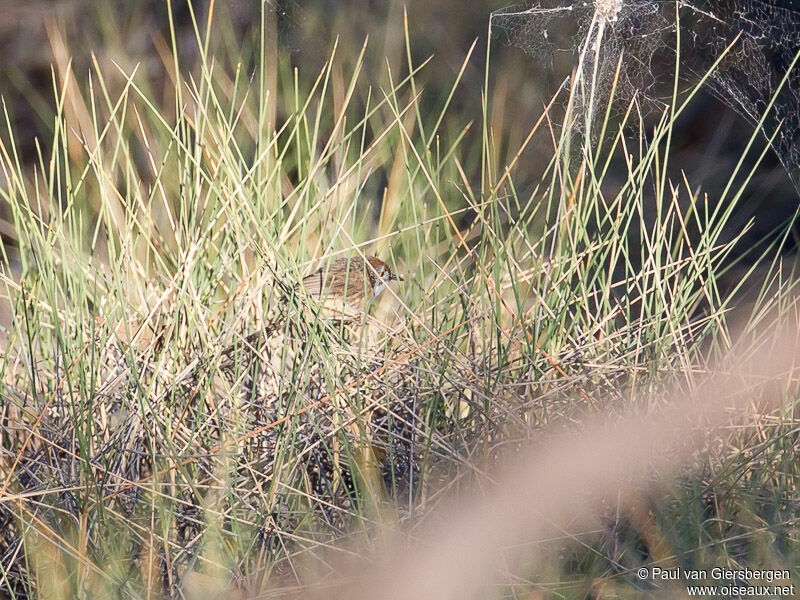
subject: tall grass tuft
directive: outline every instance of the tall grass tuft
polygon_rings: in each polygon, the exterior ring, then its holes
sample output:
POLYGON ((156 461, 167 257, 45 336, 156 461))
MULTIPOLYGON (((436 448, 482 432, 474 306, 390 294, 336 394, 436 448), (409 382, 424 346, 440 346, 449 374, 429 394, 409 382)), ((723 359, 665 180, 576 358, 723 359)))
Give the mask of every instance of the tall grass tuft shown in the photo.
MULTIPOLYGON (((632 102, 617 120, 608 111, 584 137, 571 124, 598 117, 571 100, 582 81, 561 89, 519 146, 506 149, 505 125, 487 84, 483 114, 461 114, 453 107, 461 86, 474 44, 443 97, 426 96, 427 58, 417 56, 407 40, 404 64, 388 64, 383 85, 372 85, 362 71, 368 42, 357 56, 342 57, 337 44, 317 73, 301 72, 274 48, 270 13, 264 5, 259 46, 238 59, 228 29, 217 30, 212 9, 204 22, 194 21, 196 66, 185 66, 174 31, 161 60, 168 93, 155 88, 137 65, 95 65, 87 74, 72 70, 65 47, 53 67, 53 134, 32 162, 21 159, 13 119, 6 113, 0 139, 3 208, 2 301, 7 312, 0 365, 0 591, 10 598, 209 596, 297 586, 334 575, 320 552, 348 553, 348 539, 391 521, 404 528, 425 520, 445 498, 489 477, 500 456, 530 440, 546 425, 577 429, 587 416, 654 410, 667 390, 692 389, 709 361, 733 347, 733 320, 747 345, 794 313, 795 273, 778 260, 775 244, 752 250, 753 260, 734 286, 720 283, 741 252, 727 227, 752 173, 734 173, 724 198, 707 198, 693 182, 668 178, 672 129, 694 94, 676 95, 650 131, 632 102), (379 255, 407 280, 385 292, 361 323, 339 326, 303 306, 293 291, 303 275, 341 255, 379 255), (552 139, 552 158, 535 181, 518 175, 532 139, 552 139), (612 165, 623 165, 624 178, 614 178, 612 165)), ((794 563, 794 402, 787 389, 785 404, 701 454, 684 476, 670 483, 664 500, 639 495, 623 509, 606 507, 608 528, 563 541, 564 550, 496 593, 516 597, 541 589, 565 597, 586 597, 586 581, 602 582, 633 598, 636 567, 656 557, 685 565, 738 564, 757 553, 762 566, 794 563)), ((751 151, 768 152, 754 131, 751 151)))

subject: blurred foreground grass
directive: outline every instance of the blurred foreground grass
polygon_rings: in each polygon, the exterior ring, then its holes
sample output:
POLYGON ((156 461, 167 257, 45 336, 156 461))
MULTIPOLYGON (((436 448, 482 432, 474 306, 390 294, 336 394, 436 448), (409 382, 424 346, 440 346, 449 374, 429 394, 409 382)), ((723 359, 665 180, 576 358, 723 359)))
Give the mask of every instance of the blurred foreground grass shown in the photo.
MULTIPOLYGON (((764 334, 795 317, 795 274, 766 243, 733 289, 717 284, 734 262, 726 227, 752 173, 732 172, 724 196, 709 201, 690 181, 667 179, 672 128, 693 95, 676 96, 652 132, 622 135, 639 118, 632 104, 619 122, 600 119, 606 135, 577 136, 571 122, 587 118, 565 87, 548 107, 518 140, 506 138, 501 122, 516 118, 493 105, 494 89, 464 89, 462 76, 477 46, 469 47, 445 94, 426 94, 431 62, 407 43, 376 86, 363 73, 365 51, 346 57, 336 45, 318 72, 300 72, 277 49, 265 7, 260 39, 239 54, 228 27, 215 25, 212 11, 193 25, 199 67, 185 68, 175 35, 159 49, 167 87, 157 90, 135 65, 95 64, 89 73, 74 73, 55 33, 54 93, 57 98, 52 140, 39 147, 35 169, 20 161, 14 120, 7 116, 0 137, 5 222, 1 295, 10 315, 4 331, 0 423, 0 591, 11 598, 196 596, 284 589, 334 576, 320 551, 349 552, 345 541, 387 519, 409 528, 433 512, 443 498, 484 479, 500 458, 550 426, 579 429, 585 416, 640 410, 658 416, 661 391, 692 388, 709 361, 732 349, 734 308, 737 340, 756 349, 764 334), (300 310, 286 310, 285 296, 305 273, 337 255, 379 255, 407 280, 385 293, 363 324, 338 329, 300 310), (524 149, 536 135, 552 139, 552 157, 540 181, 529 181, 524 149), (244 338, 279 318, 281 338, 251 346, 244 338), (459 95, 484 93, 483 113, 458 112, 459 95), (611 164, 624 165, 626 180, 609 186, 605 178, 611 164), (220 364, 233 364, 232 375, 221 377, 220 364)), ((781 406, 699 454, 694 467, 658 486, 663 495, 634 494, 616 506, 597 507, 609 527, 557 542, 548 560, 535 562, 496 595, 512 597, 536 593, 579 598, 602 588, 622 597, 641 597, 635 569, 652 561, 691 567, 789 568, 797 564, 795 389, 790 387, 781 406)), ((754 131, 749 150, 760 157, 769 150, 754 131)))

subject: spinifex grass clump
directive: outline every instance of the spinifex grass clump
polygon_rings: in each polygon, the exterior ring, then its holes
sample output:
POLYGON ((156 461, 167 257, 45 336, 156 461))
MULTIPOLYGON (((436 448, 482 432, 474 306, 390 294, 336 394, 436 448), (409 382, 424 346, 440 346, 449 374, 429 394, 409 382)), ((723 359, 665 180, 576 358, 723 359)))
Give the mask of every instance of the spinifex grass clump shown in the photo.
MULTIPOLYGON (((262 48, 258 59, 229 72, 215 59, 211 18, 197 34, 200 63, 189 71, 175 52, 163 66, 174 82, 174 96, 166 101, 143 84, 135 69, 76 74, 65 64, 56 69, 54 134, 32 165, 19 159, 13 121, 7 117, 0 150, 10 241, 3 249, 3 299, 8 308, 2 376, 0 589, 14 597, 190 595, 200 597, 233 587, 254 590, 326 575, 316 552, 395 513, 400 521, 423 518, 446 492, 489 470, 498 454, 554 419, 623 408, 659 385, 690 384, 705 355, 729 341, 727 317, 740 286, 726 293, 717 284, 737 239, 722 236, 741 188, 717 203, 666 176, 671 130, 684 105, 675 101, 647 137, 624 138, 625 123, 601 122, 602 134, 573 153, 570 104, 539 184, 514 180, 525 148, 549 120, 545 112, 520 147, 501 157, 503 123, 482 115, 482 137, 467 133, 475 116, 451 112, 464 68, 441 98, 425 96, 425 66, 408 47, 408 64, 386 71, 386 86, 370 86, 361 70, 367 45, 346 72, 335 49, 317 76, 300 72, 262 48), (293 290, 304 274, 335 256, 377 254, 407 281, 386 292, 363 323, 340 326, 301 306, 293 290), (620 163, 627 179, 610 186, 606 174, 620 163), (247 337, 270 326, 270 336, 247 337)), ((750 323, 754 328, 768 309, 788 310, 793 281, 766 281, 750 323)), ((598 574, 616 558, 601 544, 596 562, 557 565, 557 571, 598 574)), ((718 457, 721 463, 749 461, 745 448, 718 457)), ((673 544, 694 539, 690 523, 673 544)))

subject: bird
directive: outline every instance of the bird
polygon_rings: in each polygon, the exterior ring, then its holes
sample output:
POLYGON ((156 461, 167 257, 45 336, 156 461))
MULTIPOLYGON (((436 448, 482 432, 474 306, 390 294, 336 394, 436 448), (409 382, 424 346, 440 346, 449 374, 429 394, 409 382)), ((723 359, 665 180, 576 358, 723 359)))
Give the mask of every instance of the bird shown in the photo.
POLYGON ((382 260, 373 256, 340 257, 331 263, 320 268, 315 272, 303 278, 295 290, 319 302, 339 319, 352 320, 363 314, 367 305, 372 301, 393 281, 404 281, 403 277, 392 272, 391 268, 382 260))
MULTIPOLYGON (((392 272, 391 268, 382 260, 373 256, 340 257, 303 278, 300 283, 291 288, 302 304, 307 304, 304 299, 311 299, 323 308, 322 316, 329 317, 331 322, 350 323, 360 320, 364 316, 368 303, 372 301, 393 281, 404 281, 403 277, 392 272)), ((285 328, 289 316, 285 313, 271 321, 258 331, 245 336, 240 342, 224 349, 221 354, 222 359, 220 366, 223 372, 228 371, 235 360, 237 349, 243 347, 253 349, 263 347, 265 342, 278 336, 285 328)))
MULTIPOLYGON (((323 308, 322 316, 330 318, 330 322, 351 323, 363 318, 368 303, 372 301, 393 281, 404 281, 403 277, 392 272, 391 268, 382 260, 373 256, 340 257, 303 278, 300 283, 290 289, 303 305, 306 299, 311 299, 323 308)), ((237 343, 225 348, 221 353, 220 370, 226 373, 234 363, 239 348, 246 348, 256 350, 263 347, 266 341, 277 339, 290 320, 288 315, 284 313, 269 322, 259 330, 244 337, 237 343)))

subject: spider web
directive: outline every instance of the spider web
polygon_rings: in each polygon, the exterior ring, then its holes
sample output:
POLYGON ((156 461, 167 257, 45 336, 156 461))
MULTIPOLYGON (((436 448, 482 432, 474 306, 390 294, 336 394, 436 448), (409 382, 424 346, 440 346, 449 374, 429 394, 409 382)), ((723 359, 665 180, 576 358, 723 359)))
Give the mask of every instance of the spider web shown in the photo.
POLYGON ((674 78, 676 51, 680 52, 680 75, 685 82, 698 83, 719 58, 723 57, 706 81, 705 86, 723 102, 755 125, 762 121, 761 132, 772 140, 771 144, 796 187, 800 191, 800 65, 791 68, 800 48, 800 0, 699 0, 691 2, 680 0, 601 0, 587 1, 541 0, 533 4, 515 5, 491 14, 492 34, 525 51, 548 67, 564 53, 571 57, 575 68, 571 84, 575 101, 584 105, 587 122, 574 124, 578 129, 589 128, 606 107, 619 63, 619 78, 616 85, 614 103, 623 108, 633 99, 646 108, 664 107, 670 100, 658 95, 674 78), (680 23, 680 48, 676 43, 676 23, 680 23))

